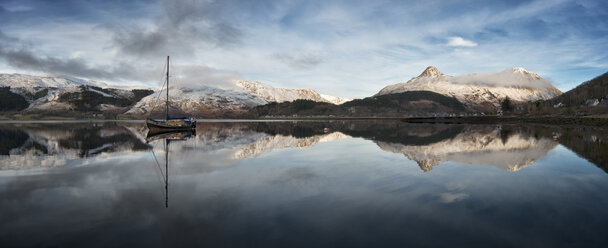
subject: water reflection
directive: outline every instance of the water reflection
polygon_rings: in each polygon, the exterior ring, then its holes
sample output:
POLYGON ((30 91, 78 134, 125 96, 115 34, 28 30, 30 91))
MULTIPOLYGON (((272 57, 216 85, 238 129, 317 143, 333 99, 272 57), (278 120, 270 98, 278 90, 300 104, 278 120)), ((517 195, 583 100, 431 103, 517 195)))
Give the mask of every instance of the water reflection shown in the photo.
MULTIPOLYGON (((197 138, 191 133, 181 139, 194 139, 179 146, 177 151, 194 150, 205 152, 221 150, 228 147, 235 148, 231 154, 226 154, 222 160, 236 160, 256 157, 278 149, 293 148, 308 148, 320 143, 349 138, 362 138, 373 141, 383 151, 401 154, 417 163, 421 170, 427 172, 442 162, 454 162, 490 166, 510 171, 517 171, 530 165, 542 158, 560 143, 605 170, 608 163, 608 131, 600 128, 569 128, 553 126, 522 126, 430 124, 410 124, 397 121, 333 121, 329 122, 276 122, 204 123, 199 125, 197 138)), ((100 123, 52 123, 0 124, 0 135, 4 141, 0 146, 0 169, 5 170, 59 167, 84 158, 116 156, 121 154, 143 152, 152 150, 150 142, 160 139, 176 139, 175 134, 162 134, 149 137, 143 124, 130 122, 119 123, 104 122, 100 123)))
POLYGON ((334 122, 226 123, 200 123, 196 134, 168 134, 160 136, 147 136, 143 123, 0 124, 2 139, 0 185, 0 247, 136 246, 285 247, 394 247, 415 246, 520 247, 607 246, 606 236, 608 175, 596 167, 605 168, 607 132, 600 128, 533 126, 489 126, 410 124, 394 121, 338 121, 334 122))
POLYGON ((534 138, 521 133, 516 133, 512 134, 507 137, 500 135, 504 132, 496 128, 488 127, 478 127, 472 128, 468 127, 460 133, 450 138, 424 145, 413 145, 380 141, 375 141, 382 150, 403 154, 408 158, 417 162, 421 169, 426 172, 430 170, 441 161, 450 161, 476 165, 486 165, 510 171, 516 171, 531 165, 537 160, 543 157, 558 144, 558 142, 547 138, 534 138))
POLYGON ((75 160, 79 161, 83 158, 101 156, 111 156, 128 153, 149 150, 150 148, 145 142, 142 135, 143 126, 138 123, 126 123, 105 122, 101 123, 34 123, 0 124, 0 136, 2 140, 0 147, 0 170, 15 169, 49 168, 66 165, 75 160))
POLYGON ((177 141, 184 141, 196 135, 195 130, 183 130, 179 131, 156 133, 148 132, 145 140, 149 143, 157 141, 162 143, 164 148, 164 171, 160 164, 155 152, 153 150, 152 153, 153 157, 156 164, 161 177, 164 182, 165 192, 165 207, 168 208, 169 206, 169 165, 170 143, 177 141))

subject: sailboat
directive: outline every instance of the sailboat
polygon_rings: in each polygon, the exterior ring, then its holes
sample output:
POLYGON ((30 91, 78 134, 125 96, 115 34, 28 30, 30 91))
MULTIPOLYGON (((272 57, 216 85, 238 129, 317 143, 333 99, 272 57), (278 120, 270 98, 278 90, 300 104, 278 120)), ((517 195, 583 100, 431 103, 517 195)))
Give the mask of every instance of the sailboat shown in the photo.
POLYGON ((186 130, 192 130, 196 128, 196 120, 189 118, 184 117, 172 118, 169 115, 169 56, 167 56, 166 82, 166 90, 167 88, 165 106, 166 108, 165 119, 157 119, 147 118, 146 123, 150 133, 159 133, 179 131, 186 130))

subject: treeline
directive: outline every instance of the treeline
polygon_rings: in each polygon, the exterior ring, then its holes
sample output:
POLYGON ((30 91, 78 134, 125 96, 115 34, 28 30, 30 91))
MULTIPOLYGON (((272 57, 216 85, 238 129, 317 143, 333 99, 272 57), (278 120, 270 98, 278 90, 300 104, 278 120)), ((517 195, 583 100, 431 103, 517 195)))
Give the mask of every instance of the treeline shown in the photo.
POLYGON ((30 105, 29 104, 25 97, 10 91, 10 87, 0 87, 0 111, 17 111, 22 110, 28 107, 30 105))
POLYGON ((575 88, 551 100, 552 103, 557 103, 562 102, 563 104, 572 106, 585 104, 588 99, 602 99, 608 97, 608 72, 602 75, 581 84, 575 88))
POLYGON ((589 100, 608 101, 608 72, 591 80, 587 81, 557 97, 548 100, 535 102, 527 104, 525 111, 529 114, 550 114, 573 115, 602 114, 608 113, 608 107, 603 104, 599 106, 593 106, 585 104, 589 100))
MULTIPOLYGON (((109 104, 121 107, 125 107, 132 106, 143 98, 153 93, 153 90, 141 89, 133 89, 127 98, 115 89, 105 89, 93 86, 81 86, 80 91, 72 92, 67 92, 60 95, 58 101, 70 104, 76 112, 94 112, 99 113, 101 112, 99 108, 101 104, 109 104), (111 96, 104 95, 98 92, 106 93, 111 96)), ((46 96, 50 93, 48 88, 38 90, 35 93, 25 92, 16 93, 12 92, 10 87, 0 87, 0 112, 15 112, 23 110, 29 107, 30 103, 46 96)))
POLYGON ((59 96, 59 101, 68 103, 74 107, 74 110, 84 112, 98 112, 101 104, 108 104, 120 107, 125 107, 133 105, 144 97, 153 93, 153 90, 146 90, 136 89, 132 90, 133 96, 127 98, 119 96, 116 93, 114 89, 104 89, 97 87, 90 87, 97 90, 113 96, 105 96, 97 92, 89 90, 86 86, 81 86, 81 91, 64 93, 59 96))
POLYGON ((249 111, 249 117, 281 117, 308 116, 312 117, 319 116, 366 117, 417 116, 424 116, 447 115, 453 113, 461 113, 466 111, 465 106, 455 98, 428 91, 410 91, 401 93, 370 97, 347 102, 341 105, 336 105, 329 103, 321 102, 317 102, 310 100, 296 100, 291 102, 273 103, 255 107, 249 111))

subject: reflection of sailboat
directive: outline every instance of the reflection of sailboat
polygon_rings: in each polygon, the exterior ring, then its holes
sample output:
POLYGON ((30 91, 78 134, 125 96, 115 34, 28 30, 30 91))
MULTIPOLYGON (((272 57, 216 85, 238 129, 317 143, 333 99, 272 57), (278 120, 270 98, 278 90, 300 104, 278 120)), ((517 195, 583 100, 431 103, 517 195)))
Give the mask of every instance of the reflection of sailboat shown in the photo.
POLYGON ((162 139, 171 140, 185 140, 193 136, 196 136, 196 131, 194 130, 187 130, 185 131, 179 131, 165 132, 157 133, 150 131, 148 133, 146 137, 146 141, 149 143, 153 141, 162 139))
POLYGON ((166 92, 165 111, 165 120, 159 120, 148 118, 146 119, 146 123, 149 130, 156 133, 169 132, 179 130, 190 130, 196 128, 196 121, 192 119, 184 117, 176 118, 170 118, 169 113, 169 56, 167 56, 166 86, 166 92))
POLYGON ((154 158, 165 184, 165 207, 168 208, 168 194, 169 166, 168 168, 169 162, 169 144, 174 141, 182 141, 187 139, 195 135, 195 132, 188 130, 189 131, 173 132, 166 132, 158 134, 154 134, 149 131, 146 139, 148 143, 158 140, 164 140, 163 145, 164 143, 165 159, 165 168, 164 174, 153 150, 152 153, 154 158))

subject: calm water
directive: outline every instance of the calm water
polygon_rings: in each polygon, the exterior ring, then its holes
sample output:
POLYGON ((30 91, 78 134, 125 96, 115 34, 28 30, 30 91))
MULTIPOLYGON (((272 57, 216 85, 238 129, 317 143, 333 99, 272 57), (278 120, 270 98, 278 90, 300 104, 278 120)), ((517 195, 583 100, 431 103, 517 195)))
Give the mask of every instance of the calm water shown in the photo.
POLYGON ((608 240, 608 129, 538 126, 411 124, 394 121, 338 121, 321 122, 200 123, 196 134, 187 133, 148 137, 143 123, 113 122, 87 123, 0 123, 0 246, 90 246, 94 247, 125 246, 166 247, 179 246, 238 247, 380 247, 429 246, 504 247, 607 247, 608 240))

